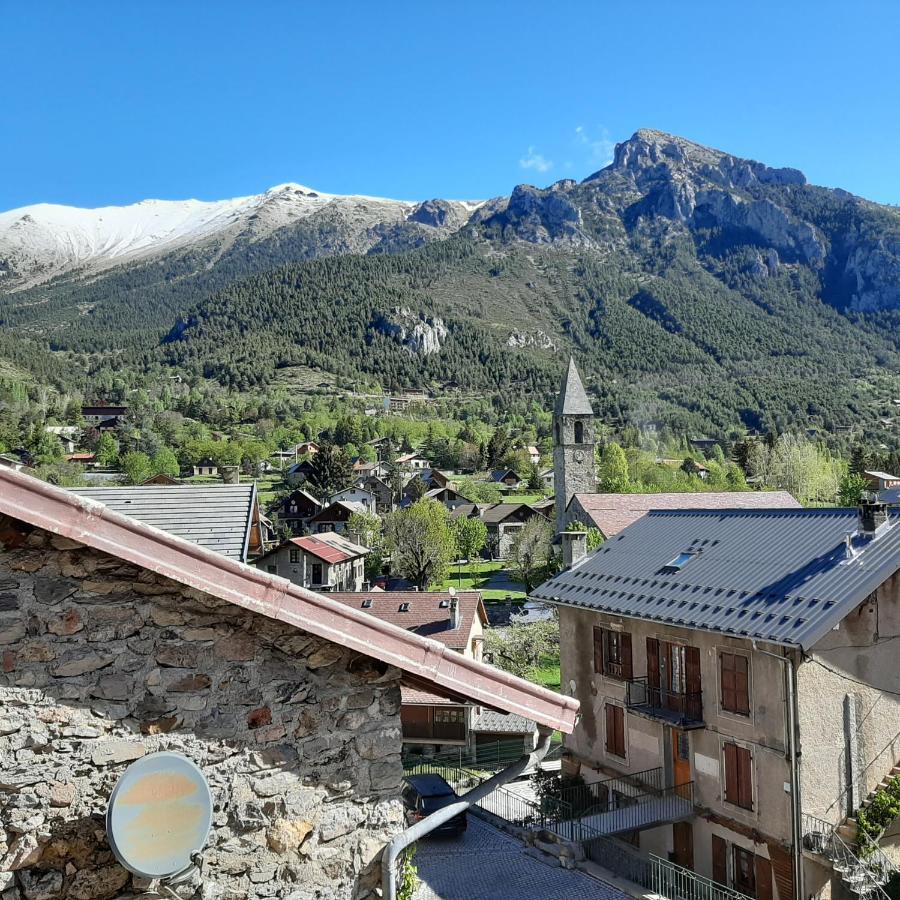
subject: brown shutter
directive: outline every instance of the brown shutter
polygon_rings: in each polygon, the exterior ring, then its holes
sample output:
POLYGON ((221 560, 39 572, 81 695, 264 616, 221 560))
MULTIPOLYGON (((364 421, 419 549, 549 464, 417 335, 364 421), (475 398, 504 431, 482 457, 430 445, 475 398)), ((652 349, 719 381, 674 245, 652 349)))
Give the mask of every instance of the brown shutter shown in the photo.
POLYGON ((756 896, 757 900, 773 900, 772 881, 772 868, 768 859, 757 855, 755 858, 756 878, 756 896))
POLYGON ((739 803, 743 808, 752 809, 752 775, 751 756, 750 751, 744 748, 736 748, 739 779, 739 803))
POLYGON ((734 673, 735 711, 744 714, 749 714, 750 709, 749 698, 749 684, 748 661, 747 657, 741 656, 734 656, 734 673))
POLYGON ((690 694, 700 695, 701 690, 700 652, 698 647, 687 646, 685 650, 686 686, 686 692, 690 694))
POLYGON ((614 752, 615 732, 614 711, 615 707, 610 704, 606 704, 605 708, 606 726, 606 750, 609 754, 614 752))
POLYGON ((594 625, 593 632, 593 647, 594 669, 594 673, 602 673, 603 669, 603 629, 594 625))
POLYGON ((659 642, 657 639, 648 637, 646 640, 647 662, 648 687, 659 689, 660 685, 659 652, 659 642))
POLYGON ((725 797, 726 801, 737 804, 739 801, 739 786, 737 760, 737 745, 727 742, 724 746, 725 772, 725 797))
POLYGON ((772 841, 768 845, 772 869, 779 900, 793 900, 794 894, 793 873, 793 860, 790 851, 782 848, 772 841))
POLYGON ((617 741, 618 755, 624 759, 626 755, 625 744, 625 715, 624 708, 620 707, 616 707, 617 731, 617 741))
POLYGON ((627 633, 621 635, 621 649, 622 671, 622 677, 626 680, 631 680, 633 677, 632 654, 632 648, 631 635, 627 633))
POLYGON ((734 711, 737 703, 735 689, 734 654, 720 653, 721 678, 722 708, 728 711, 734 711))
POLYGON ((727 848, 725 840, 714 834, 712 837, 712 876, 713 880, 724 886, 728 884, 727 869, 727 848))

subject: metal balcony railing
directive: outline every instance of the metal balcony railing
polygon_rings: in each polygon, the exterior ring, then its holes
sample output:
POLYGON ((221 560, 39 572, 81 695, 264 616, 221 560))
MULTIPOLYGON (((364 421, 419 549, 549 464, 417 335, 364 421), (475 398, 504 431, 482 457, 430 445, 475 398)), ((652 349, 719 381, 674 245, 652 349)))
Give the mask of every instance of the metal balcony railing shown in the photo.
POLYGON ((626 707, 631 711, 677 725, 683 728, 699 727, 703 726, 703 715, 702 692, 673 691, 649 683, 647 675, 626 680, 626 707))
POLYGON ((877 846, 867 846, 862 849, 860 856, 843 841, 832 824, 804 812, 802 816, 803 844, 804 849, 828 859, 848 889, 863 900, 888 900, 888 896, 883 887, 897 869, 877 846))
POLYGON ((662 858, 650 854, 650 861, 653 882, 650 887, 655 893, 670 900, 752 900, 749 897, 726 886, 662 858))

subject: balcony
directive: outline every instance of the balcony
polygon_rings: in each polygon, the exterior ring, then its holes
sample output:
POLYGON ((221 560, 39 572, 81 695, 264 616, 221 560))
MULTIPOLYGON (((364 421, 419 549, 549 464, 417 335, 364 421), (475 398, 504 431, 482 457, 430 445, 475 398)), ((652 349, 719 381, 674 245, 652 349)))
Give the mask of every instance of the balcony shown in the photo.
POLYGON ((628 710, 642 716, 664 722, 686 730, 704 727, 703 715, 702 692, 673 691, 662 687, 650 684, 646 676, 626 680, 626 706, 628 710))
POLYGON ((436 743, 465 743, 467 732, 464 712, 462 709, 438 707, 402 705, 401 712, 402 737, 404 741, 436 743))

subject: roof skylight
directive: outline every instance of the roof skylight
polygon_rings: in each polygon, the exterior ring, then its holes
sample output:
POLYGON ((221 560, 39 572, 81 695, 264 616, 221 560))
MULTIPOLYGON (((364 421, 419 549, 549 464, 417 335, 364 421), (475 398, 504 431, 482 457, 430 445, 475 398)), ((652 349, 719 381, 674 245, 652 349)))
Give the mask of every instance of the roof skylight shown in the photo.
POLYGON ((689 552, 682 552, 663 567, 668 570, 679 571, 691 560, 698 554, 689 552))

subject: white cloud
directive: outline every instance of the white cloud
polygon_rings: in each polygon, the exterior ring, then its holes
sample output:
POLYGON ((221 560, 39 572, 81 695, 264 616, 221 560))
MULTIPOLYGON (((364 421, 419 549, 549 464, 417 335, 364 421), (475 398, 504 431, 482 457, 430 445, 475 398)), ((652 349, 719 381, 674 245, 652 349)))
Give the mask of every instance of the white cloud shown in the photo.
POLYGON ((533 146, 529 146, 526 156, 519 160, 519 164, 522 169, 532 169, 543 174, 553 168, 554 162, 546 158, 541 154, 537 152, 533 146))
POLYGON ((612 162, 615 144, 610 138, 607 130, 603 127, 596 132, 589 132, 584 126, 580 125, 575 128, 575 143, 582 151, 587 153, 587 161, 588 165, 604 167, 612 162))

